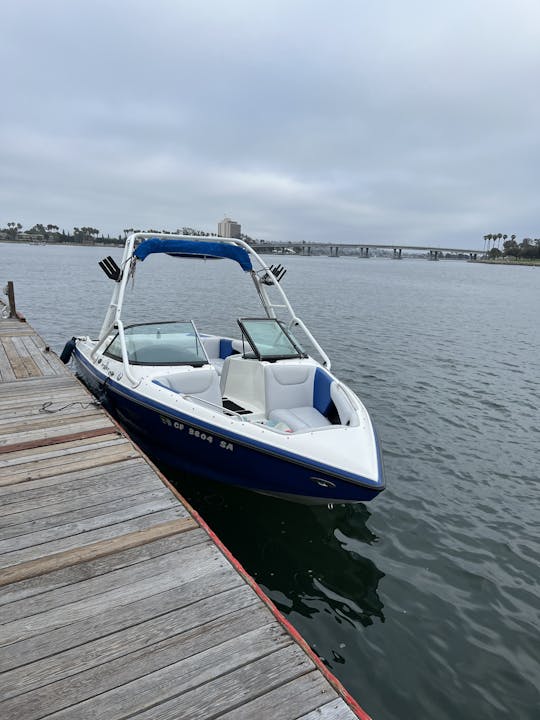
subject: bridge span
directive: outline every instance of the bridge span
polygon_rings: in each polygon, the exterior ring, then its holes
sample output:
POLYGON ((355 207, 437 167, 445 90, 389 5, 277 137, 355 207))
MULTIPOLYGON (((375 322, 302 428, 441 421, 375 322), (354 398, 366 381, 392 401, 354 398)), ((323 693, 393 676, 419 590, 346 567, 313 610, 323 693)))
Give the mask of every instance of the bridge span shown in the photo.
POLYGON ((257 246, 258 251, 282 254, 292 253, 301 255, 326 254, 337 257, 345 250, 358 252, 360 257, 369 257, 369 250, 380 249, 392 251, 395 258, 400 260, 403 251, 423 251, 429 254, 430 259, 438 259, 445 253, 464 255, 468 259, 474 260, 485 254, 484 250, 478 249, 430 246, 372 243, 299 242, 271 242, 265 241, 257 246), (313 249, 326 251, 323 253, 314 253, 313 249))

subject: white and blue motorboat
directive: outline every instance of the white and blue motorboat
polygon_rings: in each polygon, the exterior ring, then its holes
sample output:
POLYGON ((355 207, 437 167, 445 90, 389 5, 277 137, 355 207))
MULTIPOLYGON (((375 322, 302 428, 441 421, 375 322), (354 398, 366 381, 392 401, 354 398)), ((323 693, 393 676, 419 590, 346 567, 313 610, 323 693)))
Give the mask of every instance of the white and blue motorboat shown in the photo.
MULTIPOLYGON (((259 492, 307 502, 324 503, 351 503, 371 500, 384 489, 382 458, 377 436, 367 410, 353 391, 333 375, 329 358, 291 306, 280 283, 285 269, 267 265, 255 250, 242 240, 214 237, 137 233, 128 236, 119 266, 110 256, 99 264, 114 283, 114 291, 98 338, 76 337, 65 346, 63 360, 73 359, 78 373, 152 459, 178 469, 259 492), (253 283, 262 307, 259 316, 238 318, 238 337, 207 334, 191 320, 123 324, 123 308, 130 280, 138 265, 157 252, 173 256, 176 265, 182 257, 226 258, 238 264, 242 273, 253 283)), ((216 263, 215 270, 219 274, 221 263, 216 263)))

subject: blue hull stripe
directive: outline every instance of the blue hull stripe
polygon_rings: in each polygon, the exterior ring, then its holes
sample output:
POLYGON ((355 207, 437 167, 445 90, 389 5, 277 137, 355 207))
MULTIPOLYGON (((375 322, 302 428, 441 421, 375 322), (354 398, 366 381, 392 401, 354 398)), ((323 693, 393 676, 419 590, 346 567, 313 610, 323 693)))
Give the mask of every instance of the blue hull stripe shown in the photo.
POLYGON ((379 479, 375 481, 343 471, 337 471, 333 467, 314 461, 307 461, 300 456, 265 444, 257 440, 247 439, 243 436, 206 422, 142 396, 120 385, 103 373, 97 370, 82 354, 79 350, 75 349, 74 354, 76 358, 93 377, 101 384, 106 384, 107 389, 135 403, 162 415, 168 416, 209 432, 226 440, 259 452, 274 456, 308 469, 316 473, 321 473, 348 483, 374 491, 375 494, 384 489, 381 470, 381 454, 378 439, 375 433, 375 439, 378 461, 379 479))

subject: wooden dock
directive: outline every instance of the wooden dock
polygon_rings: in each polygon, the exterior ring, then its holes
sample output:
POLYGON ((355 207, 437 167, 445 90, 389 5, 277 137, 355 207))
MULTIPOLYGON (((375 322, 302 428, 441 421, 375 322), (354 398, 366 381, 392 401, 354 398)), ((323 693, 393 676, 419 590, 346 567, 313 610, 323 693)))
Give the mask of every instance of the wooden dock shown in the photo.
POLYGON ((27 323, 0 318, 0 717, 4 720, 60 720, 171 719, 344 720, 368 717, 336 681, 202 521, 133 444, 27 323))

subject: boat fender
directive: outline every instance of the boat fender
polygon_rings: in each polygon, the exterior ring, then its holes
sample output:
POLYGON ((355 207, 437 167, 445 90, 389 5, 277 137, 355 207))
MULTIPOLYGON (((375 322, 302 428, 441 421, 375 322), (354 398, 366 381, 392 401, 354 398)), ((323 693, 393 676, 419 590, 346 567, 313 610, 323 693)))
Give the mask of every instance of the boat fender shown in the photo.
POLYGON ((69 363, 73 352, 76 346, 76 341, 74 336, 65 345, 63 350, 60 356, 60 360, 65 364, 69 363))

